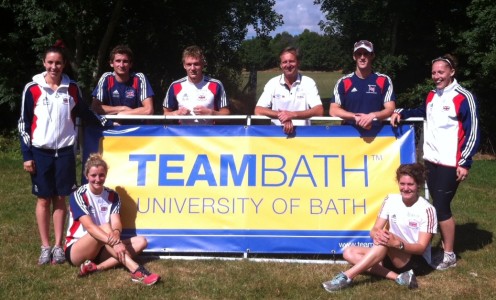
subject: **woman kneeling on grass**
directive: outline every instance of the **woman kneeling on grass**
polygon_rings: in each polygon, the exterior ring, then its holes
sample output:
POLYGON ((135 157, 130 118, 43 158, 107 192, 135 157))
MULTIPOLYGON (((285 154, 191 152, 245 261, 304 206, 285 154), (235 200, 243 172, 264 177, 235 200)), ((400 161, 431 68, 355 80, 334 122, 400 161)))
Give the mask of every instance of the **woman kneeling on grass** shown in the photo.
POLYGON ((144 237, 136 236, 121 241, 120 236, 122 229, 120 214, 121 203, 118 194, 114 191, 104 186, 108 168, 106 163, 99 154, 90 154, 83 171, 89 183, 78 188, 70 197, 70 214, 65 253, 67 261, 73 265, 80 265, 79 276, 84 276, 99 271, 109 269, 121 264, 131 272, 131 281, 140 282, 146 285, 151 285, 159 281, 160 276, 151 273, 132 259, 134 257, 147 247, 147 241, 144 237))
POLYGON ((396 170, 396 179, 399 186, 400 194, 391 194, 384 200, 382 207, 370 234, 374 244, 371 248, 351 246, 345 249, 343 255, 344 259, 354 266, 344 272, 341 272, 331 280, 323 283, 323 287, 330 292, 336 291, 350 286, 357 275, 366 272, 393 280, 398 284, 407 286, 411 289, 418 287, 415 275, 424 274, 433 269, 429 265, 431 261, 431 239, 437 228, 437 221, 435 209, 429 202, 419 195, 419 187, 425 183, 425 170, 422 164, 403 164, 396 170))

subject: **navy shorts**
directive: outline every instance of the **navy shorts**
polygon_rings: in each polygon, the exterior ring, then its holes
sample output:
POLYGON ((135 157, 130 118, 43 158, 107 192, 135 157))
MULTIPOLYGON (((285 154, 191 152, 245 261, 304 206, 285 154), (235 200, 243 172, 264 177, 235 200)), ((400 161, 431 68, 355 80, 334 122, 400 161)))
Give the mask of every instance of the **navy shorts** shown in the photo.
POLYGON ((35 174, 31 174, 32 188, 32 193, 39 197, 68 196, 76 187, 76 170, 74 150, 75 149, 71 146, 59 149, 56 154, 55 150, 43 149, 32 147, 33 158, 35 165, 35 174))

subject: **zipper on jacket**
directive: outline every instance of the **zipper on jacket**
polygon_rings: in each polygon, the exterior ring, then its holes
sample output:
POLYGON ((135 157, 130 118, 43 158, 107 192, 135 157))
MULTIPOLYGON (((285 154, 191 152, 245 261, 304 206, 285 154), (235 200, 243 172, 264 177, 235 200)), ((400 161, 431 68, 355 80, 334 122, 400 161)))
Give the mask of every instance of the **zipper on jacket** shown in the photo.
POLYGON ((59 98, 58 89, 55 92, 55 99, 54 104, 56 107, 55 112, 56 110, 56 116, 55 116, 57 120, 55 124, 56 128, 56 132, 57 132, 55 140, 55 157, 58 157, 58 143, 60 135, 60 113, 58 99, 59 98))

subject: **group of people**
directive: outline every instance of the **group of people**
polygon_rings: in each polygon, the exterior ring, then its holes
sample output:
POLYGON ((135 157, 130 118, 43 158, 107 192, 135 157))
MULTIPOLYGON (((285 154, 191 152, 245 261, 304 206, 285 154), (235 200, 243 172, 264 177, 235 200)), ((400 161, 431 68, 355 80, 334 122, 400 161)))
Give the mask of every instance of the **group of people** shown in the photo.
MULTIPOLYGON (((372 72, 372 61, 374 57, 373 44, 367 41, 361 41, 355 44, 353 56, 356 62, 356 71, 340 79, 336 85, 329 115, 342 118, 347 123, 370 129, 372 123, 390 117, 395 107, 395 97, 391 80, 388 76, 372 72)), ((285 134, 294 134, 294 126, 309 125, 308 119, 315 116, 323 116, 324 110, 317 86, 313 79, 300 73, 300 53, 296 47, 287 47, 281 51, 279 58, 282 74, 268 81, 255 107, 254 114, 271 117, 272 124, 281 125, 285 134)), ((93 99, 91 107, 99 115, 149 115, 153 114, 153 90, 144 73, 135 73, 131 71, 133 63, 133 51, 128 47, 120 44, 111 51, 110 62, 113 72, 107 72, 103 74, 92 94, 93 99)), ((190 116, 215 115, 230 115, 230 104, 222 83, 202 73, 207 63, 202 49, 197 46, 190 46, 183 51, 182 62, 187 76, 173 82, 168 88, 163 104, 163 115, 190 116)), ((214 124, 212 119, 181 119, 181 124, 196 125, 214 124)))
MULTIPOLYGON (((102 75, 92 94, 92 109, 97 113, 103 115, 153 115, 153 100, 154 92, 148 80, 144 74, 131 72, 134 56, 132 51, 128 46, 118 45, 110 52, 110 65, 114 72, 107 72, 102 75)), ((206 60, 202 50, 196 46, 191 46, 184 49, 182 60, 187 76, 175 81, 170 85, 163 103, 163 110, 165 115, 226 115, 230 113, 228 100, 222 83, 203 74, 203 70, 206 65, 206 60)), ((183 120, 182 124, 211 124, 211 120, 183 120)))
POLYGON ((353 266, 322 284, 327 291, 333 292, 350 286, 357 275, 366 272, 396 281, 399 284, 414 288, 418 287, 415 274, 425 274, 429 269, 445 270, 456 266, 457 258, 454 252, 455 232, 455 222, 451 209, 451 204, 460 183, 468 177, 473 155, 479 150, 480 132, 477 102, 473 94, 461 86, 455 78, 456 62, 453 56, 445 55, 431 61, 431 77, 436 88, 429 92, 423 104, 417 108, 405 109, 395 107, 391 81, 387 76, 371 72, 367 67, 374 58, 373 45, 367 41, 358 41, 354 47, 354 59, 358 64, 355 72, 340 79, 334 91, 334 99, 331 104, 331 114, 356 123, 356 125, 366 129, 370 127, 373 121, 389 118, 392 126, 396 127, 402 119, 413 117, 423 117, 426 121, 423 146, 423 158, 425 166, 418 164, 399 166, 396 175, 400 194, 386 197, 370 235, 374 243, 373 248, 354 247, 344 249, 343 257, 353 266), (443 251, 431 256, 431 240, 439 225, 441 233, 443 251), (419 195, 419 188, 424 182, 424 171, 427 175, 427 186, 432 199, 432 205, 419 195), (373 103, 371 95, 381 93, 383 101, 382 110, 378 102, 373 103), (353 114, 340 108, 352 104, 358 113, 353 114))
POLYGON ((41 242, 41 253, 38 260, 39 265, 68 263, 79 266, 79 275, 83 276, 121 264, 129 270, 132 280, 148 285, 156 283, 161 276, 150 272, 132 259, 148 246, 145 238, 136 236, 121 240, 122 227, 120 217, 121 204, 117 193, 104 187, 108 167, 98 154, 91 155, 86 163, 84 171, 88 183, 76 189, 76 164, 74 147, 77 135, 76 117, 80 117, 90 122, 98 122, 103 126, 111 126, 110 122, 91 111, 84 101, 78 85, 63 72, 68 60, 64 47, 57 45, 46 49, 43 58, 44 72, 34 76, 32 81, 26 85, 23 92, 20 118, 18 124, 25 171, 31 175, 32 192, 37 198, 35 213, 41 242), (64 242, 64 228, 67 212, 67 205, 64 198, 70 194, 70 213, 66 237, 64 242), (55 242, 52 248, 50 241, 50 216, 52 216, 55 242))
MULTIPOLYGON (((109 62, 114 71, 102 75, 92 94, 91 110, 85 103, 77 83, 64 73, 65 66, 69 64, 65 48, 58 46, 48 48, 43 57, 44 72, 34 76, 24 89, 20 117, 18 125, 25 170, 31 175, 32 193, 37 196, 36 217, 42 246, 38 264, 60 264, 67 260, 70 264, 79 266, 79 275, 83 276, 122 264, 130 271, 132 280, 152 285, 160 279, 159 275, 151 273, 132 259, 148 246, 146 238, 137 236, 121 240, 120 202, 118 193, 103 186, 108 168, 99 154, 90 155, 83 171, 88 183, 76 189, 75 158, 73 147, 77 136, 75 122, 76 116, 106 126, 113 125, 100 115, 120 114, 153 115, 153 90, 144 73, 132 73, 133 53, 129 47, 121 45, 111 50, 109 62), (70 214, 65 243, 63 245, 64 227, 67 211, 65 199, 70 194, 70 214), (51 246, 49 236, 51 214, 53 219, 55 243, 51 246)), ((455 80, 456 62, 450 54, 432 60, 432 78, 436 88, 429 93, 424 104, 414 109, 396 109, 392 80, 386 75, 373 71, 372 65, 375 55, 373 43, 362 39, 353 45, 353 58, 356 63, 355 71, 339 79, 334 89, 329 112, 330 116, 342 118, 343 122, 368 130, 388 117, 393 126, 397 126, 400 120, 411 117, 423 117, 428 121, 424 137, 424 160, 427 170, 427 184, 433 200, 433 206, 419 195, 419 188, 424 182, 424 168, 421 164, 402 165, 398 168, 396 177, 401 194, 386 197, 371 234, 374 244, 373 248, 351 247, 344 249, 343 256, 353 267, 322 284, 327 291, 334 291, 349 286, 355 276, 366 271, 394 280, 403 285, 416 286, 415 273, 424 272, 426 265, 441 270, 456 266, 456 256, 454 252, 455 224, 450 207, 459 183, 467 178, 474 154, 478 150, 479 140, 478 111, 475 97, 455 80), (430 242, 440 223, 444 253, 431 259, 430 242)), ((280 52, 281 75, 268 81, 253 113, 270 117, 273 124, 280 125, 286 134, 294 134, 295 126, 306 125, 311 117, 324 115, 324 110, 315 81, 299 72, 300 56, 298 48, 288 47, 280 52)), ((230 115, 229 102, 221 82, 202 73, 207 62, 202 51, 198 46, 190 46, 183 51, 182 62, 187 76, 171 83, 163 102, 164 115, 230 115)), ((212 120, 197 118, 181 120, 182 124, 212 124, 212 120)))

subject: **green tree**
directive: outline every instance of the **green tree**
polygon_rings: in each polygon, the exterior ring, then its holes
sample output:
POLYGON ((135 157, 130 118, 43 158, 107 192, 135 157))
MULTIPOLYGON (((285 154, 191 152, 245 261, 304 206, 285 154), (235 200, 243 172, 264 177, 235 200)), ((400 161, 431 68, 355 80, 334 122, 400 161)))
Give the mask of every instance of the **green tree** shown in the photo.
MULTIPOLYGON (((10 41, 26 45, 25 54, 21 59, 15 60, 13 64, 25 64, 27 67, 19 67, 18 71, 26 79, 19 82, 22 86, 36 73, 42 71, 41 55, 46 47, 54 44, 57 39, 63 40, 72 57, 72 66, 83 89, 87 91, 93 86, 93 79, 97 73, 96 65, 98 44, 99 40, 94 37, 104 37, 105 27, 99 26, 107 20, 108 12, 112 10, 112 5, 102 1, 58 1, 48 0, 44 1, 34 0, 21 0, 19 1, 3 1, 1 6, 4 11, 13 15, 13 22, 16 28, 1 28, 10 41)), ((2 48, 3 54, 11 53, 9 49, 2 48)), ((17 103, 21 101, 15 101, 13 107, 18 107, 17 103)))
POLYGON ((296 38, 287 32, 283 32, 278 34, 273 38, 272 38, 269 44, 269 47, 272 53, 273 61, 272 65, 274 66, 272 67, 279 67, 279 55, 281 51, 285 48, 289 46, 296 46, 297 42, 296 38))
POLYGON ((493 146, 496 141, 496 123, 493 119, 496 109, 492 102, 495 93, 496 45, 495 27, 496 3, 489 0, 431 1, 423 0, 413 1, 373 0, 369 1, 315 0, 316 3, 322 3, 322 11, 327 12, 327 21, 320 25, 328 32, 340 37, 344 43, 352 45, 354 41, 364 38, 374 42, 378 56, 374 67, 392 76, 398 98, 398 106, 413 106, 421 104, 427 91, 434 87, 430 78, 431 60, 446 53, 454 54, 460 60, 456 78, 465 86, 474 92, 479 99, 484 147, 486 151, 494 152, 493 146))
POLYGON ((459 53, 463 54, 466 58, 465 66, 459 70, 464 79, 464 83, 474 90, 480 104, 481 122, 483 137, 483 151, 495 154, 496 140, 496 121, 493 119, 496 114, 496 107, 494 104, 494 96, 496 93, 496 31, 496 2, 488 0, 475 0, 467 7, 467 14, 472 25, 461 34, 461 42, 459 45, 459 53))
POLYGON ((0 105, 10 108, 1 112, 12 116, 11 111, 19 108, 21 88, 36 73, 42 71, 40 55, 47 46, 52 45, 58 39, 62 39, 72 53, 74 69, 84 93, 87 98, 97 80, 103 71, 109 70, 108 55, 111 48, 118 44, 128 44, 135 53, 135 70, 139 70, 148 75, 156 94, 155 100, 157 111, 161 112, 161 100, 170 82, 174 79, 184 76, 184 70, 181 63, 181 53, 186 46, 197 44, 205 50, 208 63, 207 72, 222 80, 228 91, 234 94, 241 69, 241 62, 238 51, 247 33, 247 26, 252 25, 260 36, 266 35, 282 22, 282 17, 273 11, 275 0, 217 0, 215 4, 190 0, 144 0, 139 2, 122 0, 110 1, 86 0, 67 1, 39 0, 5 0, 0 3, 0 15, 10 22, 1 28, 1 54, 0 64, 6 72, 0 76, 0 105))
POLYGON ((249 71, 249 78, 247 83, 242 92, 245 93, 245 92, 249 93, 251 97, 255 97, 256 93, 257 83, 257 71, 262 70, 268 68, 273 60, 272 54, 268 46, 270 38, 266 37, 258 37, 243 41, 240 50, 241 59, 243 68, 249 71))
MULTIPOLYGON (((336 0, 315 0, 316 4, 320 2, 322 11, 326 12, 327 22, 321 24, 325 31, 339 38, 351 53, 353 43, 361 39, 367 39, 374 43, 376 55, 375 69, 388 74, 393 78, 396 91, 401 92, 423 81, 429 73, 430 60, 439 55, 456 49, 459 43, 458 34, 470 25, 464 11, 471 0, 452 1, 446 0, 435 1, 421 0, 406 0, 402 1, 386 0, 358 0, 354 1, 336 0)), ((353 70, 353 61, 344 67, 345 71, 353 70)))
POLYGON ((315 32, 311 32, 308 30, 303 30, 305 31, 296 37, 296 44, 302 53, 301 70, 332 71, 339 69, 342 65, 343 53, 339 44, 333 37, 326 35, 320 35, 315 32))

